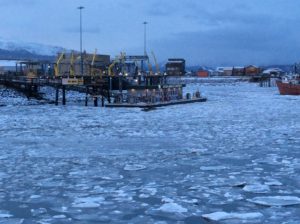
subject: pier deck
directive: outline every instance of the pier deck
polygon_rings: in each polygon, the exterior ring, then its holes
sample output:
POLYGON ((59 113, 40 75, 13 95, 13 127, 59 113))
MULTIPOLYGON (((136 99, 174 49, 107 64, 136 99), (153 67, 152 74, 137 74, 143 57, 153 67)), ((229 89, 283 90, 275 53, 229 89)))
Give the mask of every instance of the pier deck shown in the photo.
POLYGON ((153 103, 138 103, 134 104, 126 103, 113 103, 107 104, 104 106, 114 108, 112 107, 119 108, 121 107, 126 108, 152 108, 168 106, 172 105, 185 104, 201 102, 206 102, 207 100, 207 98, 202 98, 203 97, 199 98, 189 99, 184 99, 180 100, 163 102, 153 103))

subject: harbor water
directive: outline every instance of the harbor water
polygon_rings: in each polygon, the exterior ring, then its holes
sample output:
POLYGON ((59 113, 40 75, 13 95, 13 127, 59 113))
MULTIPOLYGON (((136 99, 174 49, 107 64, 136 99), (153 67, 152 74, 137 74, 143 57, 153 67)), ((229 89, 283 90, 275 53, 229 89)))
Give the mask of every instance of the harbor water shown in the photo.
POLYGON ((203 95, 208 98, 208 102, 166 107, 146 112, 140 109, 83 107, 83 103, 70 103, 66 106, 57 106, 31 101, 1 88, 0 114, 0 223, 155 223, 159 224, 172 223, 209 223, 214 220, 224 223, 300 223, 300 105, 298 96, 280 96, 276 87, 262 88, 255 84, 233 82, 192 83, 187 85, 187 91, 193 92, 199 89, 203 95))

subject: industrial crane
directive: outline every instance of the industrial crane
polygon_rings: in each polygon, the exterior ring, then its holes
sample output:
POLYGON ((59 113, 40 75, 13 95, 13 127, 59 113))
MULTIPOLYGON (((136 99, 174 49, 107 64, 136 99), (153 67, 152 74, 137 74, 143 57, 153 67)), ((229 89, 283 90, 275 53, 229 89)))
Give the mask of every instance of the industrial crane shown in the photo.
POLYGON ((158 75, 162 72, 160 72, 160 68, 157 62, 157 60, 155 55, 153 51, 151 52, 155 63, 156 68, 156 72, 158 75))
POLYGON ((54 65, 55 77, 58 77, 59 75, 59 66, 61 62, 65 55, 65 51, 63 51, 57 61, 54 65))

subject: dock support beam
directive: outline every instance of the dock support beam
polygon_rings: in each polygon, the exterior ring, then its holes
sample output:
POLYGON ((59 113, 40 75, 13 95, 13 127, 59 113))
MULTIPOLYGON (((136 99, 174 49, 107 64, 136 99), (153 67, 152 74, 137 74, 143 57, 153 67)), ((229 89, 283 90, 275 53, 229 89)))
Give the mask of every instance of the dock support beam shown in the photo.
POLYGON ((62 87, 62 94, 63 94, 62 98, 63 96, 62 100, 62 104, 65 105, 66 105, 66 92, 64 84, 62 87))

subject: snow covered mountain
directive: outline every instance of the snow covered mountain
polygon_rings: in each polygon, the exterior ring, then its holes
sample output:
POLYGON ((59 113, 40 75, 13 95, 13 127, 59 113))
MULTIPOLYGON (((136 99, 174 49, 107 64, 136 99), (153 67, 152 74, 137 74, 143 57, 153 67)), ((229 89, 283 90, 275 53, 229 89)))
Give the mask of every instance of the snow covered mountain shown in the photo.
POLYGON ((20 58, 21 60, 26 59, 45 59, 52 58, 59 52, 63 51, 63 48, 61 47, 47 45, 34 43, 29 43, 17 41, 13 41, 7 40, 0 38, 0 59, 11 59, 20 58))

